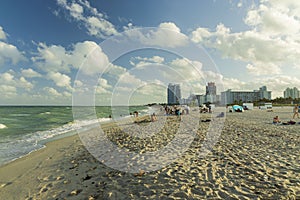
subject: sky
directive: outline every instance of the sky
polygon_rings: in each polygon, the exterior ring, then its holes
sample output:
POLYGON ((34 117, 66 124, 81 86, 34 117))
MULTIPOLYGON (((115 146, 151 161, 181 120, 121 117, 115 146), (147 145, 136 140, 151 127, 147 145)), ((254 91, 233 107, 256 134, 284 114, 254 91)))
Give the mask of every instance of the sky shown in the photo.
POLYGON ((272 93, 272 98, 281 97, 286 87, 300 87, 300 1, 296 0, 191 0, 187 1, 175 0, 132 0, 128 1, 116 0, 107 1, 103 0, 29 0, 23 1, 5 0, 0 2, 0 105, 50 105, 93 104, 102 105, 141 104, 155 102, 166 102, 167 86, 170 82, 181 84, 182 96, 186 98, 191 94, 204 94, 206 82, 216 82, 217 94, 228 89, 246 91, 256 90, 265 85, 272 93))

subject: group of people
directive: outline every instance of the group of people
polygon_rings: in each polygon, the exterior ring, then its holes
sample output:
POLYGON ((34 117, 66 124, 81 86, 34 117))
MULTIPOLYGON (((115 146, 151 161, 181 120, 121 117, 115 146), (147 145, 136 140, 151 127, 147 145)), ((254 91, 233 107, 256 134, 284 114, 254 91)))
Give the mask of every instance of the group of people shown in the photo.
POLYGON ((189 114, 190 109, 189 106, 179 106, 175 105, 173 106, 165 106, 165 111, 166 115, 177 115, 179 116, 185 114, 189 114))
MULTIPOLYGON (((294 120, 297 115, 297 118, 300 118, 299 115, 299 106, 300 105, 296 104, 293 109, 293 118, 294 120)), ((275 116, 273 119, 273 124, 277 124, 281 123, 281 121, 278 116, 275 116)), ((296 124, 296 122, 292 120, 291 120, 287 122, 283 122, 282 124, 286 125, 290 124, 294 125, 292 124, 296 124)))

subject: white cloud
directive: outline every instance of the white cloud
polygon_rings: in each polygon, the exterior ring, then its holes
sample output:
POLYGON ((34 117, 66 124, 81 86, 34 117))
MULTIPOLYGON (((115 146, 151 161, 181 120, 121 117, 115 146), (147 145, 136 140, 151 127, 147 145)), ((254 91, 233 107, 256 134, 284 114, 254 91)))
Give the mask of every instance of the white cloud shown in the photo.
POLYGON ((12 98, 17 96, 17 88, 15 86, 7 85, 0 85, 0 92, 3 99, 3 97, 6 98, 12 98))
POLYGON ((125 33, 129 39, 134 37, 134 41, 140 41, 142 44, 147 45, 152 45, 162 47, 168 47, 173 48, 186 45, 188 42, 188 38, 185 34, 181 33, 181 31, 174 23, 170 22, 164 22, 159 25, 157 29, 134 29, 130 30, 125 33))
POLYGON ((108 81, 106 79, 100 78, 98 82, 99 82, 99 86, 100 86, 104 88, 111 88, 112 86, 108 84, 108 81))
POLYGON ((243 6, 243 2, 241 1, 237 3, 237 7, 240 8, 243 6))
POLYGON ((4 73, 0 75, 1 79, 1 82, 6 83, 12 83, 14 80, 14 76, 11 74, 7 72, 5 73, 4 73))
POLYGON ((71 56, 65 49, 64 47, 55 45, 52 45, 48 47, 46 44, 40 43, 37 50, 38 50, 38 55, 34 57, 31 58, 34 63, 42 70, 47 72, 52 71, 69 72, 71 67, 68 62, 68 61, 71 56))
POLYGON ((6 40, 6 35, 7 35, 4 31, 2 27, 0 25, 0 40, 6 40))
POLYGON ((193 61, 186 59, 177 58, 177 59, 171 61, 168 65, 174 72, 169 74, 169 72, 168 71, 164 72, 170 76, 174 76, 174 73, 178 74, 177 76, 177 80, 179 77, 181 81, 190 81, 188 82, 195 81, 199 81, 203 78, 202 63, 198 61, 193 61))
MULTIPOLYGON (((164 58, 160 56, 154 56, 150 58, 146 57, 136 57, 131 60, 133 61, 137 60, 140 61, 144 61, 156 63, 162 63, 164 62, 164 58)), ((134 65, 135 65, 135 63, 131 63, 134 65)))
POLYGON ((145 82, 144 82, 134 75, 129 72, 125 72, 127 73, 122 74, 119 79, 118 81, 118 85, 122 86, 131 87, 137 87, 141 86, 145 84, 145 82))
POLYGON ((130 60, 130 64, 135 67, 137 68, 141 68, 149 66, 151 63, 154 64, 162 64, 164 62, 164 58, 159 56, 154 56, 150 58, 148 57, 141 57, 137 56, 139 57, 135 57, 130 60))
POLYGON ((27 81, 24 77, 20 77, 20 79, 18 81, 18 85, 21 87, 26 89, 27 90, 31 90, 34 86, 31 82, 27 81))
POLYGON ((298 67, 300 68, 298 60, 300 56, 300 5, 299 1, 295 1, 289 0, 287 1, 271 0, 260 1, 259 6, 255 6, 249 10, 245 19, 245 24, 249 26, 250 30, 239 32, 233 32, 223 24, 219 24, 214 31, 201 27, 192 32, 191 37, 194 42, 202 44, 207 47, 219 50, 224 58, 227 58, 246 62, 248 72, 254 75, 264 75, 268 70, 268 74, 277 74, 282 73, 282 70, 287 67, 298 67))
POLYGON ((163 85, 165 84, 159 83, 157 84, 155 83, 151 84, 147 84, 137 89, 132 95, 130 99, 130 103, 134 105, 139 104, 151 103, 156 102, 166 102, 167 96, 166 98, 167 94, 166 95, 167 88, 163 85))
POLYGON ((90 41, 80 42, 74 45, 71 50, 67 50, 63 47, 54 45, 48 46, 44 44, 40 43, 38 49, 38 55, 31 58, 39 68, 47 72, 63 72, 67 73, 71 71, 71 69, 78 69, 81 67, 82 72, 88 75, 93 75, 93 74, 102 72, 108 65, 108 58, 103 52, 99 45, 98 46, 95 42, 90 41))
POLYGON ((14 46, 10 44, 0 41, 0 65, 2 65, 7 62, 10 62, 15 65, 16 64, 21 61, 25 61, 26 59, 20 51, 14 46))
POLYGON ((95 90, 96 88, 95 93, 99 95, 99 94, 103 95, 104 94, 111 94, 111 91, 109 89, 113 88, 111 87, 113 86, 109 85, 107 80, 102 78, 100 78, 98 82, 98 84, 95 88, 95 90))
MULTIPOLYGON (((84 50, 86 49, 89 51, 87 55, 86 53, 87 56, 85 56, 84 62, 80 63, 82 64, 81 69, 85 74, 90 75, 98 74, 104 72, 109 66, 109 61, 107 56, 106 55, 99 46, 95 43, 89 42, 88 42, 81 44, 77 44, 75 48, 76 51, 74 52, 79 52, 79 55, 81 51, 87 52, 84 50)), ((75 53, 74 56, 75 58, 75 53)))
POLYGON ((107 17, 101 13, 95 8, 92 7, 89 2, 85 0, 73 1, 69 3, 67 0, 57 0, 58 5, 59 5, 64 9, 69 12, 70 16, 77 21, 83 24, 87 29, 89 34, 101 38, 105 38, 108 36, 114 35, 118 33, 113 24, 107 20, 107 17))
POLYGON ((76 19, 80 19, 83 13, 83 7, 80 5, 76 3, 72 3, 70 7, 70 10, 69 10, 72 17, 74 17, 76 19))
POLYGON ((74 85, 77 89, 78 86, 78 88, 83 86, 83 85, 82 81, 78 80, 76 80, 74 81, 74 85))
POLYGON ((46 87, 45 89, 44 87, 44 91, 48 94, 46 95, 50 97, 50 98, 54 96, 55 97, 59 97, 63 95, 60 93, 55 89, 50 87, 46 87))
POLYGON ((119 66, 111 64, 110 64, 108 68, 106 69, 105 73, 106 73, 113 76, 118 77, 119 77, 123 74, 127 72, 126 68, 119 66))
POLYGON ((68 76, 64 74, 62 74, 58 72, 50 72, 48 75, 49 79, 53 80, 58 87, 63 87, 69 89, 71 89, 71 78, 68 76))
POLYGON ((252 74, 259 76, 262 75, 279 74, 281 74, 281 70, 278 65, 276 65, 272 63, 260 63, 258 61, 255 65, 255 66, 251 64, 248 64, 246 67, 249 73, 252 74))
POLYGON ((204 42, 204 40, 205 40, 209 39, 212 35, 212 34, 208 28, 198 27, 200 28, 198 28, 194 31, 192 33, 191 39, 192 41, 197 43, 204 42))
POLYGON ((261 1, 261 4, 257 7, 255 7, 249 11, 245 19, 245 23, 248 25, 253 26, 261 32, 274 35, 291 35, 298 34, 300 29, 300 13, 299 15, 300 9, 300 5, 299 1, 287 0, 289 1, 268 0, 270 1, 261 1))
POLYGON ((26 69, 22 69, 21 72, 21 73, 24 77, 29 78, 41 77, 43 76, 39 73, 30 68, 26 69))
POLYGON ((64 97, 72 97, 72 94, 70 92, 64 91, 63 94, 64 97))
POLYGON ((12 96, 14 97, 18 94, 18 90, 20 90, 20 91, 24 89, 28 91, 32 90, 34 88, 34 84, 29 81, 24 78, 26 77, 19 77, 14 75, 15 73, 14 71, 10 70, 9 71, 4 73, 0 74, 0 79, 1 91, 4 97, 8 98, 12 96))

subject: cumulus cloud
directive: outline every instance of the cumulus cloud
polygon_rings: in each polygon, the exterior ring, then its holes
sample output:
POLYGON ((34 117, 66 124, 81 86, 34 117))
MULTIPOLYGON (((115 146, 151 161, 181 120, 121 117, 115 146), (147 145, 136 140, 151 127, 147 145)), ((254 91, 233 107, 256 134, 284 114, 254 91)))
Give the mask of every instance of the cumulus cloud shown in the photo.
POLYGON ((107 57, 100 47, 95 42, 89 41, 79 42, 72 46, 72 49, 68 50, 61 46, 53 45, 47 46, 46 44, 40 43, 38 47, 38 55, 32 58, 36 65, 42 70, 48 72, 60 72, 69 73, 73 69, 77 69, 81 68, 82 72, 88 75, 92 75, 96 73, 100 73, 108 66, 109 62, 107 57))
POLYGON ((152 63, 158 64, 162 64, 164 62, 164 58, 160 56, 154 56, 150 58, 148 57, 142 57, 138 56, 138 57, 131 58, 130 63, 132 66, 136 67, 141 68, 148 65, 152 63))
POLYGON ((21 61, 25 61, 27 59, 23 56, 22 52, 20 52, 16 46, 0 41, 0 65, 2 65, 7 62, 10 62, 15 65, 16 64, 21 61))
POLYGON ((280 74, 285 66, 294 66, 299 67, 298 60, 300 53, 300 3, 297 1, 287 0, 289 1, 269 0, 260 1, 259 6, 254 6, 249 10, 245 19, 245 24, 249 26, 249 30, 241 32, 232 32, 230 28, 226 27, 224 24, 220 24, 213 30, 201 27, 192 32, 191 37, 194 42, 202 44, 207 47, 219 50, 225 59, 226 58, 242 61, 248 63, 247 70, 254 75, 262 75, 266 73, 266 68, 269 74, 280 74))
POLYGON ((67 61, 69 60, 70 54, 66 51, 64 47, 55 45, 47 46, 47 45, 43 43, 39 43, 38 49, 38 55, 34 57, 31 58, 34 63, 42 70, 47 72, 52 71, 69 72, 71 67, 67 61))
POLYGON ((243 2, 241 1, 237 3, 237 7, 240 8, 243 6, 243 2))
POLYGON ((200 80, 202 77, 203 79, 202 63, 198 61, 193 61, 186 59, 178 58, 174 60, 173 60, 168 64, 174 72, 179 74, 183 80, 184 81, 193 81, 200 80))
POLYGON ((57 0, 58 5, 65 9, 71 17, 73 19, 81 23, 87 29, 89 34, 100 38, 105 38, 108 36, 114 35, 118 33, 114 26, 111 22, 109 22, 106 16, 90 5, 90 3, 86 0, 82 0, 69 2, 66 0, 57 0))
POLYGON ((248 63, 246 67, 248 71, 248 72, 254 75, 260 76, 261 75, 277 74, 281 74, 281 70, 279 66, 273 63, 270 63, 256 62, 255 65, 249 64, 248 63))
POLYGON ((6 35, 7 35, 4 31, 2 27, 0 25, 0 40, 6 40, 6 35))
POLYGON ((63 87, 69 89, 71 89, 71 78, 68 76, 64 74, 62 74, 58 72, 51 72, 48 74, 48 78, 54 81, 57 86, 59 87, 63 87))
POLYGON ((118 85, 125 87, 125 86, 130 88, 131 87, 136 87, 137 85, 137 87, 141 86, 145 84, 145 82, 144 82, 133 74, 129 72, 125 72, 127 73, 122 74, 119 79, 118 81, 118 85))
POLYGON ((22 76, 14 76, 15 72, 11 70, 10 71, 0 74, 0 83, 1 87, 0 91, 2 92, 3 96, 7 98, 14 97, 18 94, 18 90, 22 90, 24 89, 28 91, 29 91, 34 88, 34 84, 27 80, 22 76))
POLYGON ((13 82, 14 80, 14 76, 10 73, 6 72, 0 75, 1 79, 1 82, 8 83, 9 84, 13 82))
POLYGON ((22 69, 21 72, 21 73, 24 77, 29 78, 41 77, 43 76, 39 73, 30 68, 26 69, 22 69))
POLYGON ((20 77, 20 79, 18 81, 18 85, 20 85, 20 87, 25 88, 23 89, 29 90, 33 88, 35 86, 33 84, 25 79, 25 77, 20 77))
MULTIPOLYGON (((150 58, 146 57, 141 57, 140 56, 132 58, 132 61, 136 61, 134 60, 140 61, 144 61, 158 63, 162 63, 164 62, 164 58, 160 56, 154 56, 150 58)), ((135 65, 135 63, 132 63, 132 65, 135 65)))
POLYGON ((6 40, 7 32, 6 34, 1 26, 0 27, 0 66, 6 63, 11 63, 15 65, 16 64, 21 61, 26 61, 26 59, 22 52, 15 46, 6 42, 6 40))
POLYGON ((59 97, 63 95, 56 90, 56 89, 49 87, 45 87, 44 90, 49 96, 50 94, 50 97, 54 97, 53 96, 55 97, 59 97))
POLYGON ((17 94, 17 88, 13 86, 9 85, 0 85, 0 92, 2 97, 9 98, 15 97, 17 94))
POLYGON ((159 25, 157 29, 134 29, 127 32, 126 31, 126 35, 130 38, 134 38, 134 40, 139 40, 142 44, 147 45, 163 47, 167 47, 174 48, 180 46, 184 46, 186 45, 188 41, 188 37, 184 34, 181 31, 176 25, 175 23, 171 22, 164 22, 159 25))

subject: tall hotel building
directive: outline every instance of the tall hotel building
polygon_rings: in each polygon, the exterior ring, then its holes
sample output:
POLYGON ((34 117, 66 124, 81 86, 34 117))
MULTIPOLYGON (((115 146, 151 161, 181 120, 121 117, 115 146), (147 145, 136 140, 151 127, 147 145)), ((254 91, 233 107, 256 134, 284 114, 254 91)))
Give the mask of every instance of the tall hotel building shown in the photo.
POLYGON ((180 104, 181 96, 181 92, 180 85, 178 84, 171 84, 171 82, 168 86, 167 95, 168 104, 180 104))
POLYGON ((292 99, 296 99, 300 97, 300 93, 298 89, 295 87, 293 88, 287 88, 284 92, 284 98, 288 98, 291 97, 292 99))
POLYGON ((266 86, 262 86, 259 90, 249 91, 234 91, 230 90, 230 89, 226 91, 221 93, 221 103, 224 105, 242 101, 243 102, 250 102, 257 101, 261 99, 266 99, 271 100, 271 91, 267 91, 267 87, 266 86))

